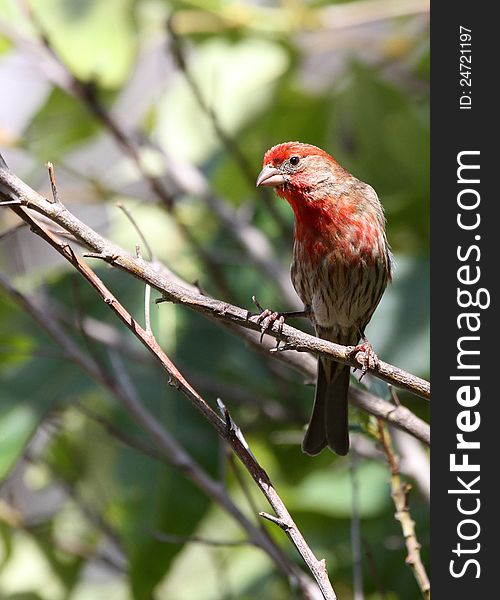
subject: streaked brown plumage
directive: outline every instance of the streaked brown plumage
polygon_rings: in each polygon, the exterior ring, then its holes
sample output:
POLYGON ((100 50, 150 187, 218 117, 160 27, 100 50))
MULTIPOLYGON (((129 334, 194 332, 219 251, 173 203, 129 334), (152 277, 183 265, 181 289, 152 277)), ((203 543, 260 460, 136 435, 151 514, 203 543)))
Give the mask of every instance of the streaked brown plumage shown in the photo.
MULTIPOLYGON (((291 276, 294 287, 310 314, 318 337, 345 345, 356 345, 373 314, 391 277, 391 256, 385 233, 385 220, 382 206, 373 188, 355 178, 324 151, 314 146, 297 142, 288 142, 273 147, 265 154, 263 167, 256 184, 275 187, 277 194, 288 201, 295 213, 295 235, 291 276)), ((315 455, 328 445, 337 454, 345 455, 349 448, 347 397, 350 371, 349 367, 333 361, 320 359, 318 363, 318 376, 313 411, 302 446, 304 452, 315 455)))

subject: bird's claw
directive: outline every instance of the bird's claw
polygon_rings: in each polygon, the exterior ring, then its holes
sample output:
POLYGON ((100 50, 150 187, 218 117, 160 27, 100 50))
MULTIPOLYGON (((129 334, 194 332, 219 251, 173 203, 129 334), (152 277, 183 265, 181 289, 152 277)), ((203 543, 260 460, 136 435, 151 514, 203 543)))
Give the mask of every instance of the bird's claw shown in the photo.
POLYGON ((349 352, 349 356, 355 359, 361 368, 361 374, 359 382, 369 370, 375 370, 379 365, 380 361, 377 355, 374 351, 371 345, 366 338, 361 343, 353 347, 349 352))
MULTIPOLYGON (((274 312, 268 309, 266 309, 257 317, 256 321, 261 327, 261 333, 260 342, 262 342, 264 334, 266 333, 266 331, 272 328, 275 322, 278 323, 278 327, 277 331, 280 336, 282 334, 284 322, 285 320, 284 316, 277 312, 274 312)), ((279 345, 279 338, 277 341, 277 348, 279 345)))
MULTIPOLYGON (((269 309, 264 309, 253 295, 252 299, 257 307, 260 310, 260 314, 256 316, 255 322, 260 325, 261 332, 260 343, 261 343, 266 332, 273 327, 274 323, 278 323, 277 334, 281 336, 285 320, 284 315, 269 309)), ((278 348, 280 343, 279 336, 275 347, 278 348)))

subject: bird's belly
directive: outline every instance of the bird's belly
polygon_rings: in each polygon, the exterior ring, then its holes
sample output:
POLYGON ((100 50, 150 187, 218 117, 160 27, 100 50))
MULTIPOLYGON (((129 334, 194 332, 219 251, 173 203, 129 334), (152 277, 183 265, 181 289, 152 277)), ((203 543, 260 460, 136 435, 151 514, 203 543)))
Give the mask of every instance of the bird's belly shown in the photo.
POLYGON ((387 283, 388 275, 384 265, 375 262, 370 264, 365 261, 350 261, 340 255, 329 255, 321 257, 310 257, 297 246, 294 251, 291 273, 292 282, 301 300, 312 309, 312 319, 315 326, 326 329, 331 328, 341 331, 350 331, 364 328, 370 319, 381 297, 387 283))

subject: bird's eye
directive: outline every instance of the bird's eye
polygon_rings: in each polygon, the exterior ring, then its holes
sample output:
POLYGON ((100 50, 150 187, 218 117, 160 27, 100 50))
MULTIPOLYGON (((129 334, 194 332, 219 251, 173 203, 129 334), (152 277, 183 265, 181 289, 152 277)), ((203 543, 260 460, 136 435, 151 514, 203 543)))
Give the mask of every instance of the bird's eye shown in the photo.
POLYGON ((298 164, 300 160, 299 156, 292 156, 289 160, 290 164, 293 166, 299 165, 298 164))

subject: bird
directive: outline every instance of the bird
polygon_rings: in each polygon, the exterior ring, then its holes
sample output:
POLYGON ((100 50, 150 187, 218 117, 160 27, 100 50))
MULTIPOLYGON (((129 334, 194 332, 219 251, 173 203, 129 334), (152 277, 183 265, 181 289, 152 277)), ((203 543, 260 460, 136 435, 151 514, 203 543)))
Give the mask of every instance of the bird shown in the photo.
MULTIPOLYGON (((386 221, 382 205, 374 189, 354 176, 325 151, 311 144, 292 141, 275 145, 265 153, 262 169, 257 177, 256 186, 273 187, 279 197, 287 201, 294 212, 294 240, 291 273, 292 284, 304 305, 304 312, 310 319, 319 338, 352 347, 353 356, 362 357, 363 375, 369 366, 378 364, 378 359, 365 336, 365 330, 392 276, 392 256, 386 233, 386 221)), ((326 446, 339 455, 347 455, 349 448, 348 417, 348 392, 351 367, 320 356, 318 363, 316 388, 312 412, 302 444, 302 451, 313 456, 319 454, 326 446)))

